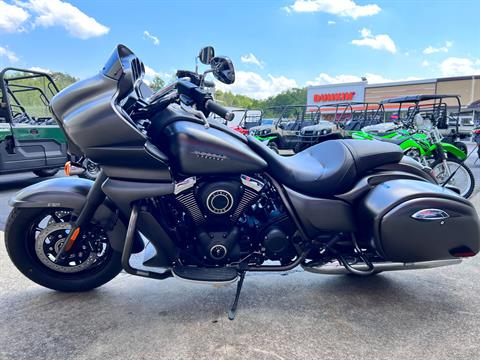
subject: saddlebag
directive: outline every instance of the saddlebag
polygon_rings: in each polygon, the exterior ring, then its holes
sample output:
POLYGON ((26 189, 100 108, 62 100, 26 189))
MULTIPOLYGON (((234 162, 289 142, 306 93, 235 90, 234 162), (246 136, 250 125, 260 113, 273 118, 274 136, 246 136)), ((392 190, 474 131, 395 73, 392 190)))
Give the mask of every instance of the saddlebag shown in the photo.
POLYGON ((390 261, 410 262, 449 259, 459 257, 474 256, 480 249, 480 229, 479 218, 473 205, 467 200, 449 190, 430 183, 414 180, 403 179, 388 181, 377 186, 366 195, 359 207, 359 240, 364 243, 368 242, 381 256, 390 261))

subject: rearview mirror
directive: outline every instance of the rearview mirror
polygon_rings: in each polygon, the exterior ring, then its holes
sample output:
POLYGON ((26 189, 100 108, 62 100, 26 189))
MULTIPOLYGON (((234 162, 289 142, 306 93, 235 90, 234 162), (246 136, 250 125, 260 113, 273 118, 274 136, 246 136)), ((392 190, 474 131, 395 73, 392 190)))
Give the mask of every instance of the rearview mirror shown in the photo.
POLYGON ((212 46, 208 46, 201 49, 198 57, 200 61, 202 64, 209 65, 212 59, 214 58, 215 54, 214 48, 212 46))
POLYGON ((234 83, 235 79, 235 72, 233 64, 231 60, 227 57, 218 56, 211 59, 210 63, 212 70, 213 74, 217 80, 221 81, 221 82, 226 84, 230 84, 234 83))

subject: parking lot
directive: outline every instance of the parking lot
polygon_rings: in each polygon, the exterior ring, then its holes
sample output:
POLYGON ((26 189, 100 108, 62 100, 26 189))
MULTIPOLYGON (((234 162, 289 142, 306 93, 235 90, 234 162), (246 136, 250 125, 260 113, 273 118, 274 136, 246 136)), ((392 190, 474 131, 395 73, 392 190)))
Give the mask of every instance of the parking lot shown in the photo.
MULTIPOLYGON (((266 359, 337 359, 341 357, 352 359, 478 359, 480 331, 480 258, 471 259, 458 266, 441 269, 388 273, 366 278, 316 275, 297 270, 281 274, 247 274, 236 321, 228 321, 227 312, 235 293, 235 285, 222 287, 192 284, 174 279, 158 281, 121 274, 110 283, 92 292, 80 294, 62 294, 35 285, 17 271, 7 257, 2 235, 0 250, 0 359, 88 359, 97 358, 118 359, 230 359, 243 358, 266 359)), ((5 202, 16 190, 40 180, 27 174, 3 176, 0 181, 1 191, 0 222, 2 226, 9 210, 5 202)), ((469 164, 479 180, 479 168, 470 159, 469 164)))

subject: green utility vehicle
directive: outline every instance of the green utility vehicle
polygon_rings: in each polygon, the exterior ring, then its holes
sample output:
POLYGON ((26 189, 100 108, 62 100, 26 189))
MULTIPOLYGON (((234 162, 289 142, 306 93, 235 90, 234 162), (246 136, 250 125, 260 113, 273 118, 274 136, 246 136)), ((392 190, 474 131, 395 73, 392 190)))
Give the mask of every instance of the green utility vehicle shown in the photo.
POLYGON ((302 128, 318 123, 319 111, 319 106, 301 105, 286 105, 264 109, 259 126, 250 127, 249 134, 264 142, 273 150, 277 152, 280 150, 295 150, 303 139, 299 136, 302 128))
MULTIPOLYGON (((0 73, 0 174, 32 171, 36 176, 47 177, 55 175, 65 164, 69 157, 67 153, 67 145, 63 133, 52 117, 49 106, 50 100, 59 90, 51 75, 45 72, 15 68, 5 68, 0 73)), ((75 159, 82 162, 86 170, 81 176, 94 179, 99 170, 97 165, 87 159, 75 159)))

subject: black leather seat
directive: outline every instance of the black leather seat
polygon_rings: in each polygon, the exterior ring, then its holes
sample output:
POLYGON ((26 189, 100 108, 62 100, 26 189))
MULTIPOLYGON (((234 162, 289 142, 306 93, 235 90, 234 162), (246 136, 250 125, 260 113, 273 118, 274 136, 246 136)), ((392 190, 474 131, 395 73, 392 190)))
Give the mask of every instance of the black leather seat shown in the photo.
POLYGON ((349 190, 360 176, 369 170, 382 165, 399 162, 403 156, 402 150, 396 145, 379 141, 357 140, 331 140, 313 146, 291 157, 280 156, 255 138, 248 136, 249 146, 268 162, 271 175, 283 184, 292 189, 314 197, 330 196, 343 193, 349 190))

